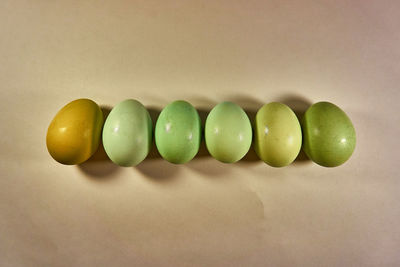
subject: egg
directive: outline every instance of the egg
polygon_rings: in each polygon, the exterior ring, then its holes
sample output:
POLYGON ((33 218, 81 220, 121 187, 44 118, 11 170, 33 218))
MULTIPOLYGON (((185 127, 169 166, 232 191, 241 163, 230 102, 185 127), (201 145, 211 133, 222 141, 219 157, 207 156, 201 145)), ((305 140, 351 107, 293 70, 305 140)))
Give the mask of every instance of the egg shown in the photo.
POLYGON ((356 142, 356 135, 354 127, 351 121, 344 111, 334 104, 327 102, 318 102, 320 103, 313 104, 306 112, 302 120, 303 142, 303 148, 308 157, 317 164, 327 167, 333 167, 341 165, 350 158, 355 148, 356 142))
POLYGON ((286 166, 293 162, 299 153, 302 142, 302 134, 300 124, 295 114, 287 105, 281 103, 273 102, 272 103, 266 104, 261 108, 258 111, 255 118, 255 123, 254 136, 255 134, 254 147, 256 152, 260 159, 269 165, 275 167, 281 167, 286 166))
POLYGON ((106 153, 111 160, 118 165, 126 167, 137 165, 146 158, 150 150, 152 141, 152 121, 148 111, 139 101, 131 99, 127 99, 116 105, 111 111, 104 124, 102 137, 103 139, 103 145, 106 153))
POLYGON ((79 99, 69 103, 58 112, 49 125, 46 138, 46 142, 48 151, 53 158, 60 163, 68 165, 80 164, 90 158, 96 151, 99 145, 103 123, 103 114, 100 108, 96 103, 89 99, 79 99))
POLYGON ((167 105, 161 112, 157 120, 155 128, 155 142, 160 155, 166 160, 172 163, 179 164, 185 163, 193 159, 199 150, 201 139, 201 121, 197 110, 189 103, 182 100, 178 100, 167 105))
POLYGON ((249 150, 252 142, 252 127, 249 118, 242 108, 236 104, 231 102, 222 102, 215 106, 211 111, 207 117, 205 125, 205 138, 206 146, 210 154, 216 159, 225 163, 233 163, 238 161, 244 157, 249 150))

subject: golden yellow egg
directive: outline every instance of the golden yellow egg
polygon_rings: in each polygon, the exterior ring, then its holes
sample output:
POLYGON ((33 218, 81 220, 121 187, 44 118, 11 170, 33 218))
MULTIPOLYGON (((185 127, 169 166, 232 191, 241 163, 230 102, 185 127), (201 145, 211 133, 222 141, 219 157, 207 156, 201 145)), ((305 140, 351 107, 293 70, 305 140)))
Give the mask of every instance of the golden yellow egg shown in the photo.
POLYGON ((89 99, 78 99, 69 103, 58 112, 50 124, 47 133, 46 142, 48 151, 53 158, 60 163, 70 165, 79 164, 89 159, 96 151, 100 141, 103 124, 103 114, 99 106, 93 101, 89 99))

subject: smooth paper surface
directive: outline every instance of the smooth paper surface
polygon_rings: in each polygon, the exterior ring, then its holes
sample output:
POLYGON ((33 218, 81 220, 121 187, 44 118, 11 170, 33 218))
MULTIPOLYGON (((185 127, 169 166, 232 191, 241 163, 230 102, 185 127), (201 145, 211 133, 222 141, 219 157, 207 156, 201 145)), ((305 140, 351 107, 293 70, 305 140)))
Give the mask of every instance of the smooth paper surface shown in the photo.
POLYGON ((399 111, 400 89, 400 5, 398 1, 84 1, 40 1, 1 0, 0 6, 0 266, 298 266, 398 266, 400 262, 400 209, 399 152, 400 120, 399 111), (300 112, 315 102, 328 101, 338 105, 351 118, 357 133, 357 147, 349 161, 337 168, 325 168, 301 158, 286 168, 273 168, 258 160, 253 151, 237 164, 222 164, 208 155, 203 144, 199 154, 189 164, 173 165, 159 157, 153 147, 149 157, 136 167, 121 168, 110 162, 101 149, 89 162, 79 166, 66 166, 56 163, 47 152, 45 140, 48 125, 61 107, 76 98, 90 98, 107 110, 126 98, 137 99, 149 109, 153 119, 166 104, 177 99, 186 100, 198 109, 202 119, 220 101, 236 102, 252 117, 263 104, 278 100, 300 112))

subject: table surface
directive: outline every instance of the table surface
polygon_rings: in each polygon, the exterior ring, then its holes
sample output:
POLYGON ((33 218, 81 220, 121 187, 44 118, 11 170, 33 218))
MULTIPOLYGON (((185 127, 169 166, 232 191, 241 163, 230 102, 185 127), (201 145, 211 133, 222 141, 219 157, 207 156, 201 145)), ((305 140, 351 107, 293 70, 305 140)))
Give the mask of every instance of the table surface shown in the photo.
POLYGON ((124 1, 35 1, 3 0, 0 4, 0 127, 1 131, 0 172, 0 266, 398 266, 400 262, 399 152, 400 120, 399 111, 400 89, 400 1, 394 1, 124 1), (234 101, 252 114, 266 102, 282 101, 300 112, 316 101, 330 101, 341 107, 353 121, 357 134, 357 146, 351 160, 337 168, 323 168, 302 157, 289 167, 273 168, 257 160, 252 150, 239 164, 222 164, 210 157, 204 148, 194 160, 184 165, 169 164, 152 151, 150 157, 137 167, 121 168, 112 164, 100 150, 93 159, 80 166, 66 166, 56 163, 48 154, 45 143, 46 128, 57 111, 68 102, 81 97, 90 98, 107 110, 126 98, 138 99, 155 114, 168 103, 177 99, 186 99, 205 114, 217 103, 226 100, 234 101))

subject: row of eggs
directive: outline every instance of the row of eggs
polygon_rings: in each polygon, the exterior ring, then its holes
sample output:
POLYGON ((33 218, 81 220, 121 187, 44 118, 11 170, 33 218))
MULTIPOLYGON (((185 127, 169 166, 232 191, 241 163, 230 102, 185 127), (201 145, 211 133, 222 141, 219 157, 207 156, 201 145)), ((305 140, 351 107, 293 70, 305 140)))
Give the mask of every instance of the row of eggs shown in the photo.
MULTIPOLYGON (((266 104, 257 111, 253 126, 244 110, 233 102, 222 102, 215 106, 207 116, 204 129, 204 137, 207 149, 213 158, 225 163, 235 163, 246 155, 252 144, 259 158, 270 166, 279 167, 286 166, 293 162, 298 155, 302 146, 305 153, 313 161, 322 166, 331 167, 339 166, 349 159, 355 149, 356 137, 352 122, 340 108, 330 102, 319 102, 308 108, 300 122, 294 112, 286 104, 275 102, 266 104)), ((47 148, 51 156, 60 163, 70 165, 79 164, 89 159, 97 151, 101 138, 106 153, 113 162, 121 166, 135 166, 145 159, 151 149, 153 134, 152 120, 146 108, 137 100, 129 99, 121 102, 113 108, 104 122, 102 110, 95 102, 89 99, 79 99, 69 103, 60 110, 49 125, 46 138, 47 148)), ((199 150, 203 132, 200 116, 195 108, 186 101, 178 100, 167 105, 160 113, 154 129, 155 144, 161 156, 171 163, 182 164, 192 160, 199 150)))

